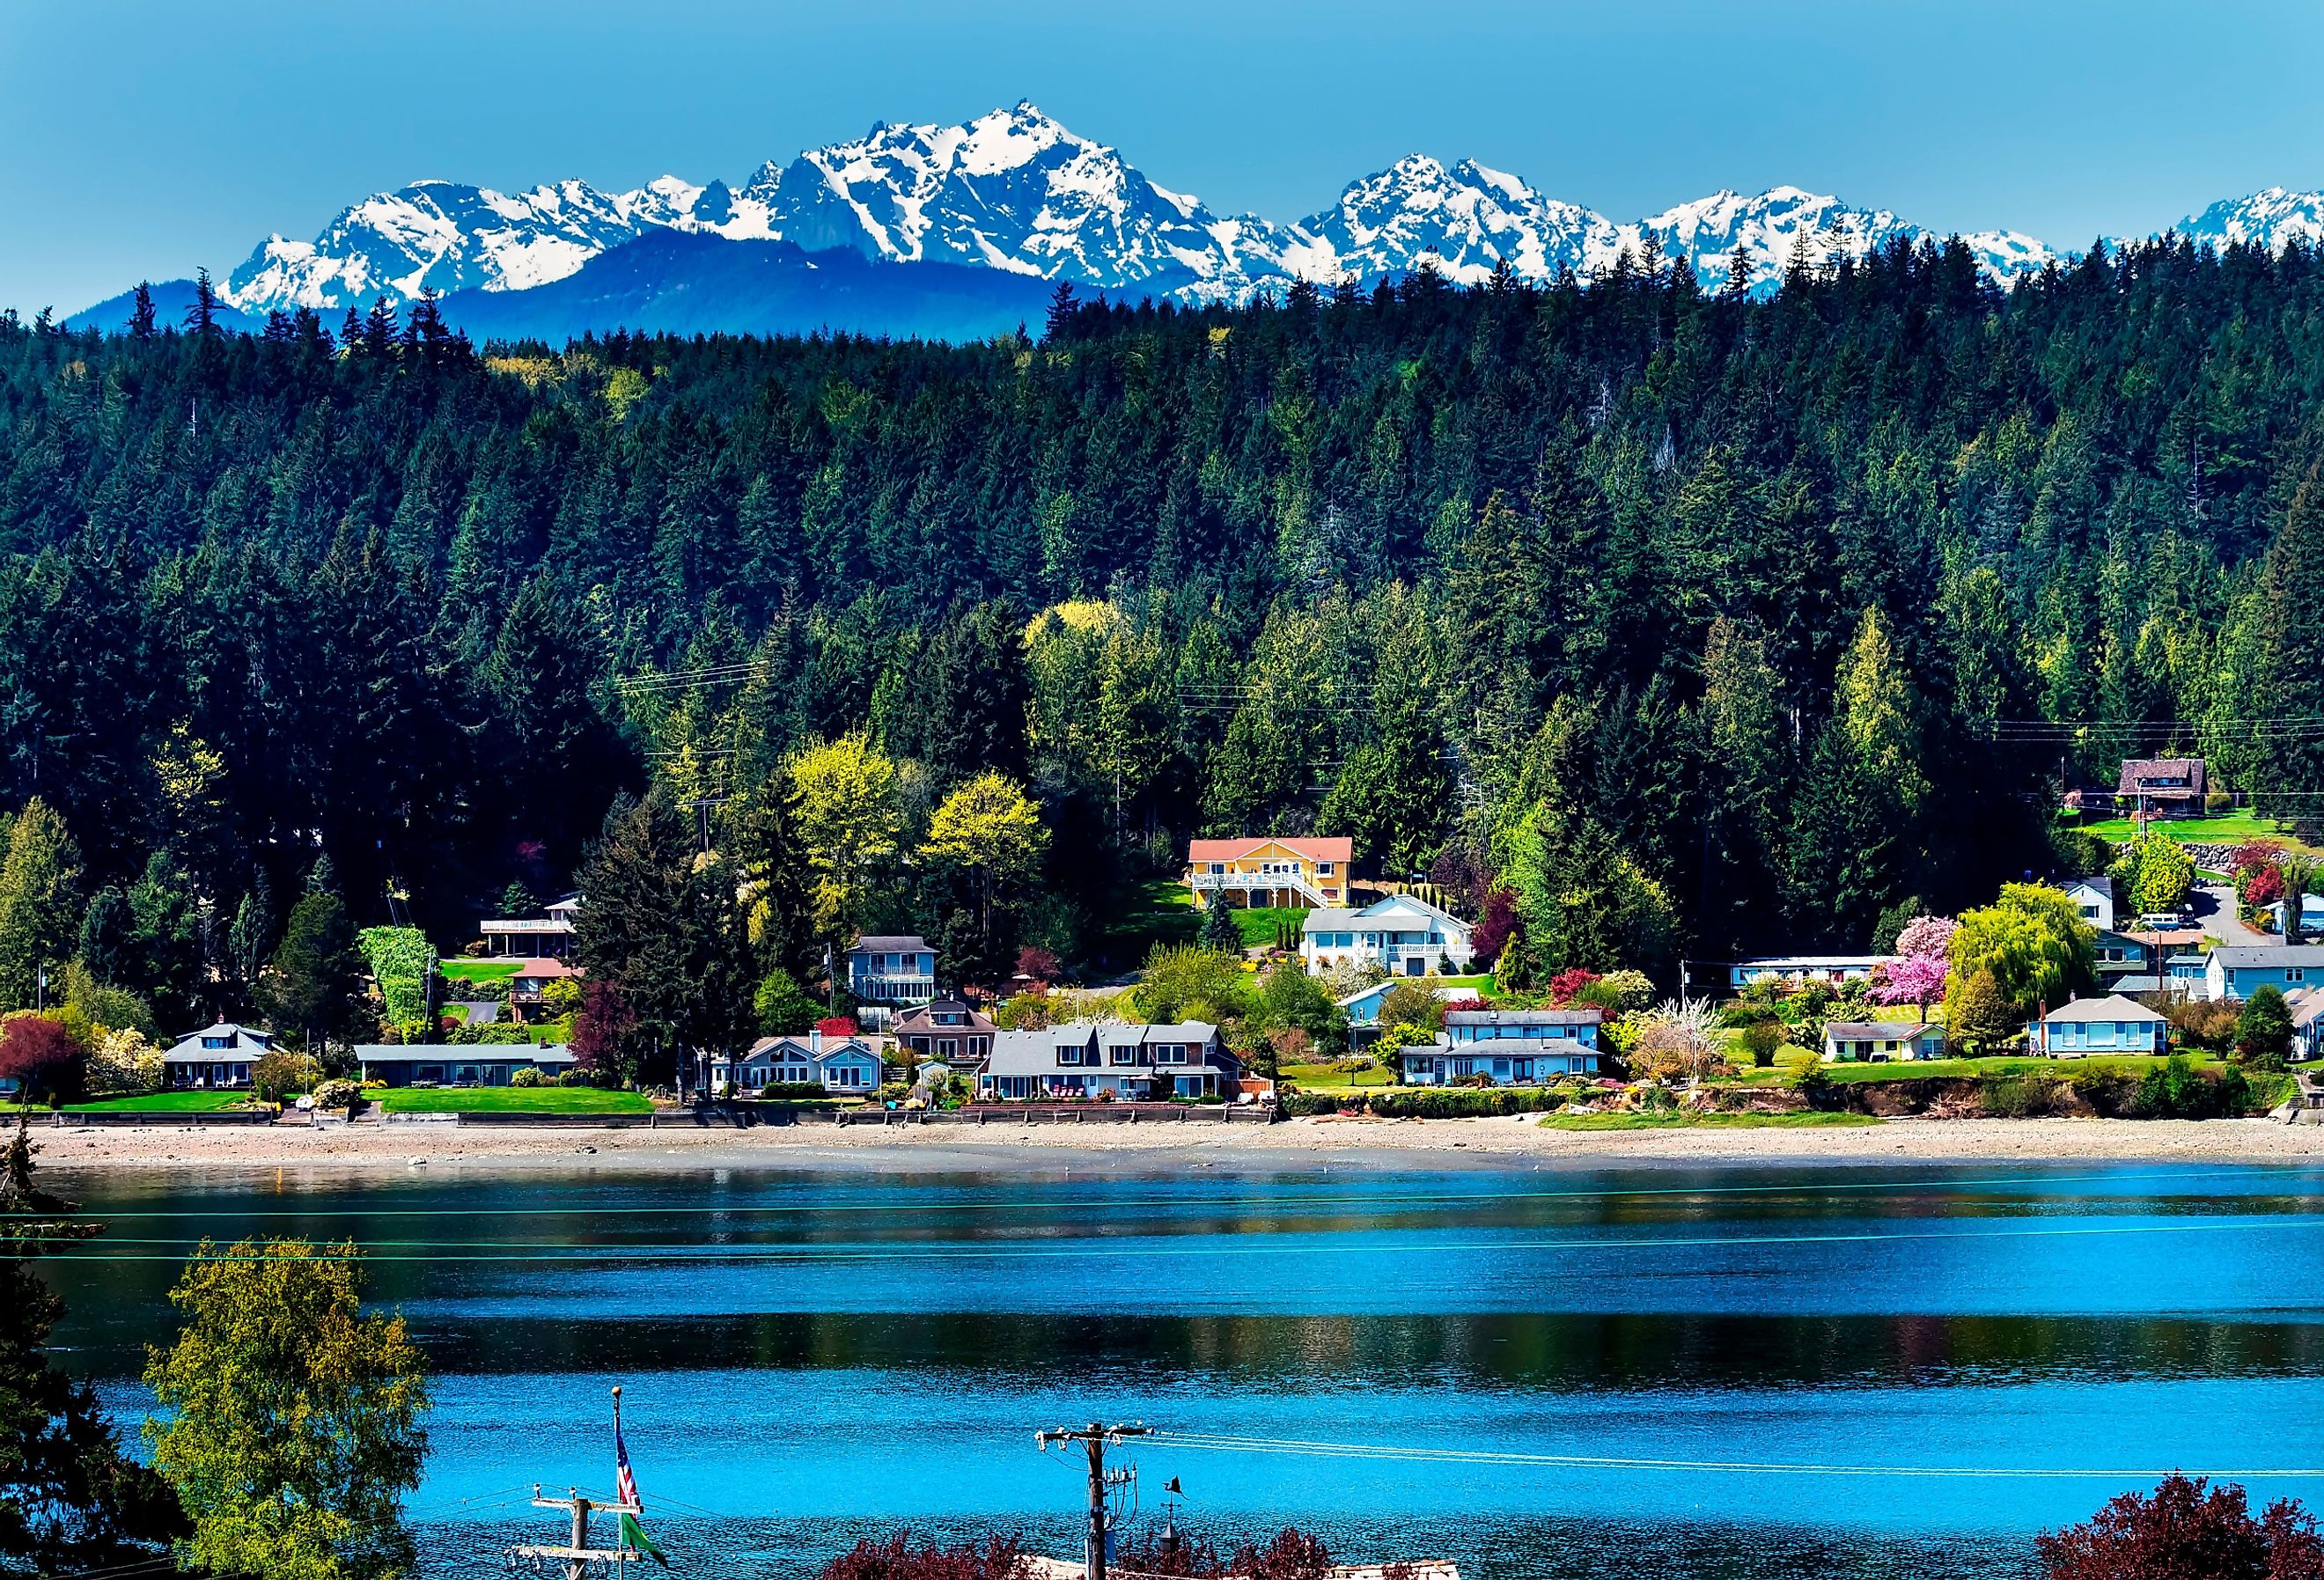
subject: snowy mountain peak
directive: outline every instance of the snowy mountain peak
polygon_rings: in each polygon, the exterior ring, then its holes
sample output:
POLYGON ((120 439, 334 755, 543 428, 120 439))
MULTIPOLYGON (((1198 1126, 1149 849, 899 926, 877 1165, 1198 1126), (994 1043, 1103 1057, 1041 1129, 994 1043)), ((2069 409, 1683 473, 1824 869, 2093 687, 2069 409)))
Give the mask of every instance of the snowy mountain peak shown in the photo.
MULTIPOLYGON (((1758 285, 1777 280, 1794 256, 1812 264, 1929 234, 1893 215, 1786 185, 1748 196, 1725 189, 1628 224, 1544 194, 1523 178, 1469 158, 1449 164, 1419 152, 1347 185, 1332 206, 1296 225, 1213 211, 1195 196, 1160 186, 1110 146, 1077 134, 1028 99, 957 125, 880 122, 862 136, 763 163, 738 185, 663 175, 634 189, 610 192, 574 178, 509 193, 435 178, 371 196, 346 208, 312 242, 272 236, 224 283, 226 300, 248 313, 301 305, 331 311, 383 295, 400 301, 429 290, 521 291, 567 277, 601 253, 657 230, 705 233, 736 240, 788 240, 811 251, 844 245, 887 260, 945 262, 1071 281, 1090 289, 1197 300, 1238 300, 1305 280, 1396 278, 1427 262, 1454 281, 1479 282, 1504 263, 1523 279, 1545 282, 1569 270, 1586 277, 1650 247, 1694 268, 1707 288, 1724 283, 1739 246, 1758 285)), ((2269 190, 2188 221, 2209 236, 2324 235, 2324 196, 2269 190)), ((2031 238, 1997 231, 1966 238, 1989 273, 2004 280, 2040 267, 2054 254, 2031 238)))
POLYGON ((2324 238, 2324 192, 2291 190, 2282 187, 2269 187, 2243 198, 2218 202, 2181 221, 2174 229, 2196 243, 2223 247, 2238 244, 2261 246, 2273 254, 2294 239, 2311 245, 2324 238))

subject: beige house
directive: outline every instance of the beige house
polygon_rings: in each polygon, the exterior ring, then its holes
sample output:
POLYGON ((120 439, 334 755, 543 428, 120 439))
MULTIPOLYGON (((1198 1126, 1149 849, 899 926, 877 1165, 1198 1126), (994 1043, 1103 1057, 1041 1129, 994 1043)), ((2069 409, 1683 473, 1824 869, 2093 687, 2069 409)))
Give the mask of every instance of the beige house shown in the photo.
POLYGON ((1237 907, 1338 907, 1345 901, 1352 842, 1347 838, 1260 838, 1192 840, 1186 875, 1194 906, 1204 910, 1218 900, 1237 907))

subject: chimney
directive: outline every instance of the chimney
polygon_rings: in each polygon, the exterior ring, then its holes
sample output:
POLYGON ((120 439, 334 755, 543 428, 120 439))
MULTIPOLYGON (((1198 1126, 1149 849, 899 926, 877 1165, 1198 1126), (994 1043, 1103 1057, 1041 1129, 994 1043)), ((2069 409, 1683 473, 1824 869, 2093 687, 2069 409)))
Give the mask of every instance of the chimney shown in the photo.
POLYGON ((808 1036, 811 1053, 818 1055, 822 1052, 822 1031, 818 1026, 810 1030, 808 1036))

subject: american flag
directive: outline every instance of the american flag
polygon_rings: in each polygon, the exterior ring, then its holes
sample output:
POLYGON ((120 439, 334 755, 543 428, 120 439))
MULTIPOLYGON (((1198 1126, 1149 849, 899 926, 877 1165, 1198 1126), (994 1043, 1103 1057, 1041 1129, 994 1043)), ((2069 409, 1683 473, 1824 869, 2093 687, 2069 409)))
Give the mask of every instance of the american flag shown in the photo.
POLYGON ((643 1512, 637 1484, 617 1420, 615 1426, 616 1453, 616 1486, 618 1501, 643 1512))

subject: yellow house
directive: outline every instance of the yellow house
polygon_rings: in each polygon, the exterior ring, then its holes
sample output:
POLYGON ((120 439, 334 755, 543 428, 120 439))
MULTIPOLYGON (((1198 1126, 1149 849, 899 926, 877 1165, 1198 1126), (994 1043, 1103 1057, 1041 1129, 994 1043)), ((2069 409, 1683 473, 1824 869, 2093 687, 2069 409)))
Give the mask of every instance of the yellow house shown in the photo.
POLYGON ((1195 908, 1202 909, 1221 899, 1229 906, 1337 907, 1345 901, 1352 842, 1347 838, 1264 838, 1197 839, 1191 842, 1186 877, 1195 908))

